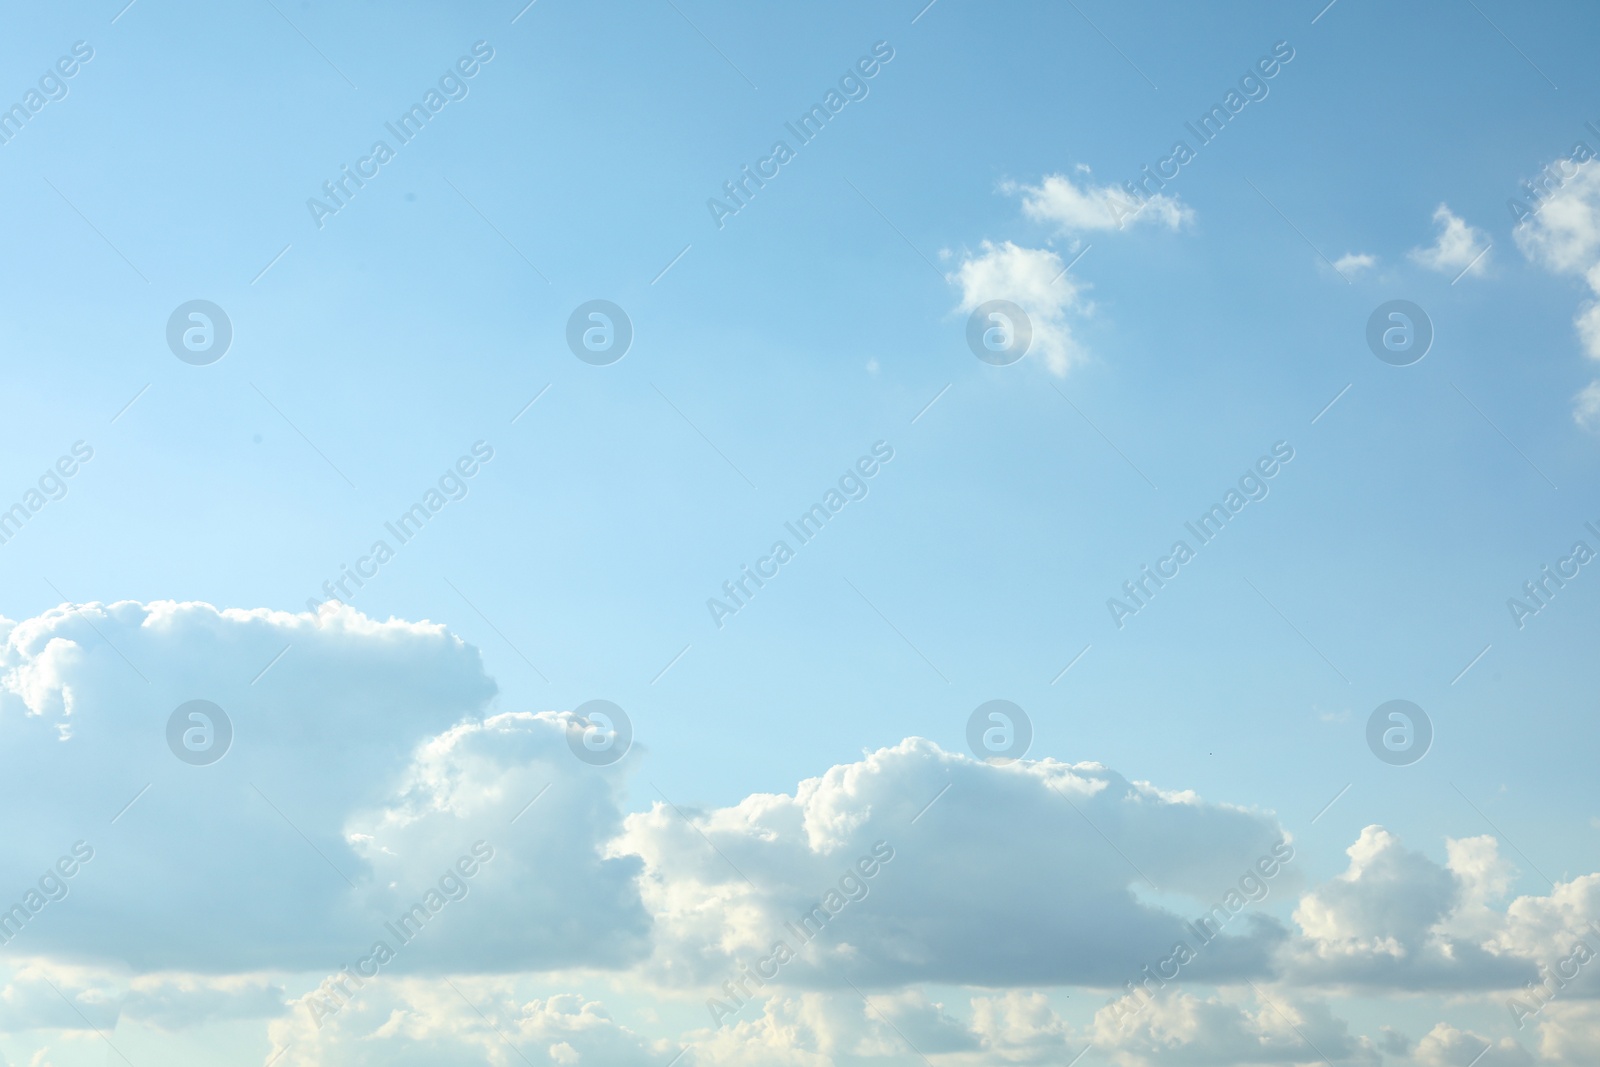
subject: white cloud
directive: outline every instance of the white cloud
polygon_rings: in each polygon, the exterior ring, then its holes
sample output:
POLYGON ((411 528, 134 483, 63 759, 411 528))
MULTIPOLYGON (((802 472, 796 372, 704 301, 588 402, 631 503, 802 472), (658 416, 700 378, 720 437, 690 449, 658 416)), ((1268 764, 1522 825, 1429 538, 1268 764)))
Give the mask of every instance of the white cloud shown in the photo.
POLYGON ((1497 1041, 1468 1030, 1461 1030, 1442 1021, 1420 1040, 1415 1053, 1415 1062, 1422 1067, 1530 1067, 1534 1062, 1533 1056, 1508 1036, 1497 1041))
POLYGON ((1073 366, 1088 358, 1072 335, 1068 314, 1085 314, 1089 310, 1080 297, 1080 290, 1070 274, 1062 274, 1064 264, 1058 255, 1050 250, 1025 248, 1006 241, 997 245, 984 241, 979 255, 967 257, 950 278, 961 287, 960 310, 970 313, 988 300, 1008 300, 1020 306, 1028 317, 1032 338, 1028 353, 1041 353, 1050 372, 1062 377, 1073 366))
MULTIPOLYGON (((1348 869, 1296 897, 1299 861, 1263 880, 1252 873, 1284 836, 1274 817, 1133 781, 1099 764, 1039 760, 994 767, 913 737, 800 782, 791 793, 756 793, 723 808, 622 807, 633 757, 605 770, 580 763, 566 746, 569 713, 498 712, 476 651, 433 623, 374 622, 345 607, 314 616, 166 603, 83 605, 0 627, 0 801, 16 818, 0 860, 0 904, 19 898, 79 838, 96 852, 20 929, 0 977, 1 1030, 55 1031, 75 1040, 121 1023, 147 1034, 262 1019, 290 1063, 520 1062, 477 1012, 481 1009, 534 1063, 663 1063, 691 1040, 697 1065, 770 1063, 812 1067, 853 1057, 912 1063, 905 1036, 950 1067, 1065 1061, 1091 1040, 1119 1063, 1288 1063, 1303 1055, 1285 1015, 1341 1063, 1372 1064, 1377 1047, 1306 997, 1331 992, 1490 994, 1489 1012, 1570 957, 1579 938, 1600 949, 1600 874, 1506 901, 1515 878, 1491 837, 1447 841, 1442 864, 1373 825, 1349 849, 1348 869), (495 854, 352 1001, 317 1027, 305 994, 319 979, 359 959, 401 913, 478 839, 495 854), (1169 957, 1180 940, 1196 952, 1138 1013, 1102 1012, 1082 1034, 1062 1020, 1042 986, 1117 992, 1169 957), (236 726, 232 751, 208 768, 182 764, 166 749, 165 721, 176 704, 201 695, 226 707, 236 726), (635 1006, 645 997, 672 1006, 648 1033, 616 1021, 591 990, 599 982, 635 1006), (760 985, 747 975, 783 939, 797 952, 760 985), (743 983, 740 1009, 715 1028, 705 1005, 743 983), (1223 935, 1200 944, 1187 920, 1225 915, 1223 935), (926 986, 977 986, 967 1006, 926 986), (1246 979, 1274 989, 1270 1005, 1245 996, 1246 979), (1296 934, 1270 918, 1293 901, 1296 934), (256 686, 250 682, 287 644, 291 649, 256 686), (792 926, 808 916, 819 934, 800 939, 792 926), (148 782, 150 789, 113 824, 109 821, 148 782)), ((1578 1049, 1600 984, 1600 963, 1583 963, 1530 1021, 1550 1049, 1578 1049)), ((1447 1065, 1476 1040, 1438 1027, 1416 1049, 1418 1063, 1447 1065)))
POLYGON ((1460 888, 1450 873, 1418 853, 1403 849, 1396 838, 1379 826, 1368 826, 1347 852, 1351 862, 1347 870, 1334 880, 1305 895, 1294 915, 1308 939, 1324 944, 1357 945, 1377 952, 1422 938, 1453 907, 1460 888))
POLYGON ((1574 398, 1574 421, 1579 425, 1590 430, 1600 426, 1600 379, 1587 384, 1574 398))
POLYGON ((1097 230, 1121 229, 1142 219, 1175 230, 1193 220, 1194 212, 1175 197, 1159 193, 1147 196, 1141 201, 1114 185, 1092 186, 1086 178, 1081 186, 1065 175, 1054 174, 1045 176, 1038 186, 1014 183, 1004 183, 1001 191, 1022 196, 1023 213, 1031 220, 1053 224, 1070 233, 1097 230))
POLYGON ((1600 1062, 1600 1005, 1592 1001, 1569 1001, 1553 1002, 1542 1011, 1538 1020, 1539 1052, 1545 1062, 1564 1065, 1590 1065, 1600 1062))
MULTIPOLYGON (((968 254, 949 278, 962 287, 961 310, 969 313, 988 300, 1007 300, 1022 307, 1033 335, 1028 353, 1038 352, 1053 375, 1061 376, 1087 356, 1073 338, 1069 316, 1089 314, 1092 309, 1081 299, 1079 286, 1064 272, 1061 257, 1052 250, 1022 247, 1010 241, 995 243, 985 240, 976 255, 968 254)), ((1075 236, 1092 231, 1119 230, 1142 220, 1176 230, 1194 218, 1193 211, 1176 198, 1161 193, 1137 198, 1113 185, 1094 186, 1088 178, 1089 169, 1081 164, 1076 168, 1084 177, 1081 183, 1063 174, 1047 174, 1037 186, 1006 181, 1000 186, 1003 194, 1020 196, 1023 215, 1075 236)), ((1080 241, 1072 240, 1070 252, 1077 253, 1080 241)))
POLYGON ((1545 998, 1600 998, 1600 937, 1600 874, 1586 874, 1555 884, 1548 896, 1522 895, 1499 907, 1515 880, 1515 870, 1499 856, 1497 839, 1487 836, 1446 841, 1447 862, 1443 866, 1407 847, 1381 826, 1368 826, 1348 851, 1350 863, 1345 872, 1303 894, 1294 914, 1301 933, 1286 946, 1280 959, 1283 980, 1302 986, 1419 992, 1477 991, 1516 994, 1531 1008, 1541 1002, 1526 990, 1529 983, 1542 983, 1545 998))
POLYGON ((1480 276, 1486 273, 1490 260, 1489 243, 1484 234, 1450 211, 1446 204, 1441 203, 1432 215, 1440 229, 1433 245, 1415 248, 1408 255, 1413 261, 1430 269, 1454 276, 1465 274, 1480 276))
MULTIPOLYGON (((1487 943, 1490 950, 1532 961, 1539 967, 1539 973, 1528 977, 1543 982, 1548 993, 1564 996, 1600 997, 1600 918, 1600 874, 1588 874, 1554 886, 1549 896, 1521 896, 1512 901, 1506 910, 1500 932, 1487 943), (1552 978, 1552 971, 1561 974, 1559 978, 1552 978)), ((1530 1009, 1539 1003, 1524 990, 1517 991, 1530 1009)))
POLYGON ((943 1067, 991 1067, 995 1064, 1061 1064, 1083 1051, 1088 1038, 1060 1019, 1043 993, 1014 991, 1001 995, 972 997, 966 1019, 919 991, 864 995, 848 989, 835 993, 808 992, 771 996, 748 1017, 718 1029, 686 1033, 680 1039, 691 1048, 694 1067, 831 1067, 838 1063, 874 1062, 890 1067, 923 1067, 935 1061, 943 1067))
POLYGON ((770 1064, 776 1067, 834 1067, 839 1057, 869 1036, 865 1004, 852 993, 851 1000, 813 993, 768 997, 758 1012, 716 1030, 693 1031, 683 1037, 692 1044, 695 1067, 741 1067, 770 1064))
POLYGON ((494 715, 480 722, 461 723, 424 743, 384 804, 352 815, 346 822, 346 837, 358 837, 352 849, 367 861, 374 887, 367 904, 387 916, 399 916, 475 841, 487 841, 495 855, 468 884, 468 895, 447 914, 449 937, 408 946, 402 968, 493 971, 542 970, 576 966, 621 967, 648 953, 648 921, 634 884, 640 865, 633 857, 601 857, 600 844, 621 830, 621 779, 576 762, 567 745, 568 714, 523 712, 494 715))
POLYGON ((1440 866, 1420 853, 1404 848, 1397 837, 1376 825, 1366 827, 1347 851, 1350 861, 1347 871, 1305 893, 1293 914, 1302 934, 1287 950, 1286 971, 1297 983, 1411 989, 1503 988, 1534 978, 1528 961, 1505 954, 1455 932, 1457 922, 1482 934, 1490 923, 1484 903, 1503 880, 1491 839, 1452 844, 1450 866, 1440 866))
POLYGON ((986 1052, 1009 1064, 1032 1064, 1059 1063, 1074 1045, 1081 1047, 1085 1041, 1052 1008, 1047 997, 1043 993, 1012 990, 1002 995, 972 998, 972 1028, 986 1052))
POLYGON ((1328 1058, 1335 1063, 1376 1067, 1382 1059, 1371 1039, 1351 1033, 1346 1022, 1334 1017, 1325 1003, 1299 1001, 1278 993, 1267 999, 1226 995, 1205 997, 1179 992, 1159 994, 1135 1014, 1111 1005, 1096 1012, 1093 1038, 1095 1046, 1124 1067, 1153 1067, 1158 1064, 1181 1064, 1187 1067, 1233 1067, 1237 1064, 1304 1064, 1328 1058))
POLYGON ((1506 898, 1515 880, 1515 868, 1499 854, 1498 839, 1489 834, 1478 837, 1446 840, 1447 867, 1457 881, 1459 893, 1454 911, 1441 928, 1453 935, 1481 942, 1491 939, 1501 927, 1504 915, 1493 907, 1506 898))
POLYGON ((1518 246, 1530 260, 1556 273, 1581 275, 1590 271, 1600 260, 1600 168, 1588 167, 1578 171, 1574 177, 1545 200, 1537 213, 1516 227, 1514 234, 1518 246))
MULTIPOLYGON (((772 954, 775 943, 783 939, 799 957, 778 969, 783 984, 802 986, 897 986, 922 980, 1005 987, 1061 982, 1118 987, 1190 935, 1181 916, 1143 902, 1133 889, 1146 875, 1167 894, 1193 899, 1197 915, 1231 889, 1284 836, 1273 818, 1133 783, 1099 764, 1023 763, 997 768, 914 737, 801 783, 794 796, 756 794, 732 807, 687 814, 692 826, 665 804, 626 818, 627 833, 612 849, 644 859, 641 892, 654 920, 656 951, 648 969, 664 986, 717 985, 772 954), (804 942, 790 928, 840 886, 841 878, 881 840, 894 856, 838 892, 837 915, 817 924, 823 932, 804 942), (948 791, 913 825, 912 818, 948 784, 948 791), (1028 916, 1028 923, 979 921, 984 917, 1028 916), (851 890, 863 899, 843 903, 851 890)), ((1277 935, 1240 917, 1232 919, 1185 973, 1216 977, 1263 974, 1277 935)))
MULTIPOLYGON (((1600 298, 1600 168, 1589 166, 1579 169, 1573 177, 1542 202, 1537 213, 1517 226, 1513 233, 1519 247, 1529 260, 1555 273, 1582 276, 1593 294, 1600 298)), ((1573 321, 1586 355, 1600 361, 1600 299, 1584 302, 1573 321)), ((1600 423, 1600 378, 1582 389, 1574 399, 1574 420, 1580 425, 1591 429, 1600 423)))
POLYGON ((1376 258, 1369 254, 1346 253, 1333 263, 1336 271, 1348 275, 1354 275, 1371 268, 1376 264, 1376 258))
POLYGON ((616 1022, 602 1002, 573 992, 536 999, 524 999, 513 981, 456 977, 448 981, 405 979, 383 982, 363 990, 348 1008, 316 1025, 302 1006, 273 1022, 268 1032, 274 1049, 286 1049, 276 1061, 277 1067, 327 1067, 331 1065, 393 1065, 397 1067, 433 1067, 438 1064, 480 1062, 506 1067, 532 1063, 538 1067, 583 1063, 622 1067, 662 1067, 679 1049, 667 1041, 649 1039, 616 1022))
POLYGON ((485 716, 494 690, 476 651, 433 623, 374 622, 346 607, 314 615, 218 610, 205 604, 123 603, 57 609, 21 623, 1 623, 0 670, 0 810, 28 813, 12 825, 0 861, 0 909, 25 905, 10 951, 119 962, 143 971, 335 970, 367 952, 384 927, 437 885, 447 868, 481 838, 497 854, 436 919, 451 936, 420 938, 401 953, 397 969, 433 969, 461 960, 486 969, 616 966, 643 954, 648 923, 633 886, 637 860, 599 857, 598 844, 621 830, 617 774, 583 765, 568 751, 561 714, 485 716), (199 768, 180 762, 166 746, 166 720, 179 704, 199 696, 221 705, 234 724, 233 746, 219 762, 199 768), (78 840, 94 854, 63 880, 48 875, 78 840), (43 884, 63 896, 30 913, 28 892, 43 884), (512 827, 510 817, 548 785, 548 794, 512 827), (251 682, 286 645, 289 650, 256 685, 251 682))

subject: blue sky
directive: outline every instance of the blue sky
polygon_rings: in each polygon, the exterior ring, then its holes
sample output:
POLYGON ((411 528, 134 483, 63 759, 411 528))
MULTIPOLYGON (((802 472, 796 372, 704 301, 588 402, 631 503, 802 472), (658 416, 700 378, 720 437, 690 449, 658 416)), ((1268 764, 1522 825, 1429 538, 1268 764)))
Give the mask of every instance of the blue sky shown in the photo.
POLYGON ((0 150, 12 239, 0 265, 7 389, 0 393, 0 503, 27 513, 0 549, 1 683, 5 903, 81 838, 97 850, 71 893, 0 951, 0 1063, 198 1062, 365 1063, 392 1008, 418 1022, 382 1039, 382 1062, 587 1062, 848 1063, 1154 1062, 1169 1027, 1190 1062, 1461 1064, 1591 1062, 1600 987, 1587 969, 1520 1029, 1506 1002, 1599 916, 1591 566, 1520 621, 1506 603, 1594 534, 1600 395, 1600 169, 1566 161, 1580 141, 1600 153, 1590 9, 1493 3, 1152 5, 915 3, 748 10, 708 4, 207 5, 121 0, 12 14, 0 48, 0 101, 28 112, 0 150), (331 1029, 314 1026, 309 998, 393 900, 421 890, 488 825, 552 824, 504 847, 451 939, 410 954, 331 1029), (795 966, 727 1026, 709 1027, 706 1002, 772 924, 883 838, 909 881, 847 909, 828 965, 795 966), (1281 838, 1296 852, 1228 956, 1168 985, 1135 1022, 1100 1013, 1125 992, 1083 962, 1112 956, 1133 977, 1166 915, 1197 915, 1281 838), (170 710, 193 698, 231 709, 233 750, 205 768, 174 760, 162 737, 170 710), (1019 704, 1034 730, 1025 762, 991 767, 967 751, 967 716, 991 698, 1019 704), (1435 734, 1424 759, 1392 767, 1367 748, 1368 716, 1393 698, 1421 706, 1435 734), (1034 326, 1028 354, 996 367, 967 348, 968 315, 993 298, 1017 303, 1034 326), (1392 299, 1423 308, 1435 337, 1420 362, 1390 366, 1367 347, 1368 317, 1392 299), (620 305, 635 333, 623 359, 597 367, 567 348, 568 317, 591 299, 620 305), (598 698, 627 710, 634 748, 598 769, 568 751, 573 709, 598 698), (223 308, 233 340, 217 362, 192 366, 167 347, 168 317, 192 299, 223 308), (196 939, 159 871, 192 839, 221 847, 196 939), (1207 545, 1185 530, 1276 448, 1293 455, 1207 545), (785 530, 876 447, 887 459, 808 545, 785 530), (706 603, 782 538, 796 553, 720 627, 706 603), (1196 555, 1122 626, 1106 603, 1184 539, 1196 555), (386 530, 478 446, 472 475, 405 545, 386 530), (307 204, 383 139, 394 153, 331 217, 307 204), (732 216, 707 205, 783 140, 794 155, 732 216), (1195 153, 1130 221, 1123 188, 1183 140, 1195 153), (1028 938, 1005 950, 953 936, 1002 899, 1028 938), (344 605, 306 606, 383 539, 395 553, 344 605), (872 56, 821 133, 802 145, 789 128, 872 56), (93 454, 35 511, 25 494, 77 444, 93 454), (451 97, 406 144, 386 129, 432 88, 451 97), (1250 97, 1207 144, 1189 129, 1232 91, 1250 97), (583 897, 617 936, 575 933, 560 903, 583 897), (1530 222, 1507 207, 1552 173, 1530 222), (970 894, 916 889, 970 871, 970 894))

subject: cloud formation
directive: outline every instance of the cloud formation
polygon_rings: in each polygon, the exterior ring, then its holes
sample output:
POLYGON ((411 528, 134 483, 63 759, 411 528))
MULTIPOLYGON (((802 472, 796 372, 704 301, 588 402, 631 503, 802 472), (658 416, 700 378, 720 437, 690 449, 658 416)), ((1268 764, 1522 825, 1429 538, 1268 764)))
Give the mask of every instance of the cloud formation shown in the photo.
POLYGON ((647 922, 633 887, 636 861, 601 858, 595 846, 622 828, 615 779, 571 758, 563 715, 489 714, 494 685, 483 673, 478 653, 434 623, 375 622, 346 607, 314 615, 216 609, 203 604, 121 602, 55 609, 35 619, 0 627, 0 805, 30 814, 0 859, 0 891, 8 907, 78 840, 94 849, 59 898, 18 925, 10 950, 164 970, 223 973, 265 969, 339 969, 371 944, 477 840, 501 849, 466 898, 438 918, 452 936, 418 939, 397 964, 403 968, 537 969, 577 962, 614 966, 641 954, 647 922), (220 705, 233 723, 232 749, 210 766, 186 765, 167 748, 166 722, 176 706, 199 696, 220 705), (511 816, 547 787, 538 807, 511 825, 511 816), (262 668, 286 647, 282 659, 253 685, 262 668))
POLYGON ((481 1062, 499 1065, 535 1064, 539 1067, 570 1067, 575 1064, 604 1064, 619 1067, 657 1067, 669 1061, 679 1048, 667 1040, 647 1038, 615 1020, 601 1001, 577 992, 527 999, 511 981, 459 977, 448 982, 404 979, 378 986, 318 1028, 304 1011, 295 1011, 272 1023, 268 1032, 274 1048, 284 1050, 277 1063, 289 1067, 322 1067, 327 1064, 394 1065, 398 1067, 432 1067, 437 1064, 481 1062))
POLYGON ((1439 231, 1433 244, 1413 249, 1409 254, 1412 261, 1429 269, 1457 277, 1466 275, 1481 276, 1486 273, 1490 258, 1490 243, 1481 231, 1471 226, 1451 211, 1446 204, 1441 203, 1432 214, 1439 231))
POLYGON ((1032 331, 1031 351, 1038 351, 1050 372, 1059 377, 1088 357, 1073 337, 1069 316, 1086 314, 1089 308, 1082 299, 1080 287, 1065 271, 1062 260, 1054 251, 1022 247, 1008 241, 997 244, 984 241, 978 254, 967 256, 949 278, 961 288, 960 310, 969 313, 989 300, 1008 300, 1020 306, 1028 316, 1032 331))
MULTIPOLYGON (((1518 246, 1529 260, 1556 274, 1581 277, 1595 297, 1600 298, 1600 169, 1590 166, 1578 169, 1574 176, 1540 203, 1538 212, 1523 220, 1513 232, 1518 246)), ((1591 359, 1600 360, 1600 299, 1590 299, 1582 304, 1573 322, 1585 352, 1591 359)), ((1593 380, 1574 399, 1574 420, 1590 429, 1600 425, 1600 379, 1593 380)))
MULTIPOLYGON (((1066 273, 1060 254, 1052 250, 984 240, 976 254, 968 253, 947 279, 961 287, 960 311, 970 313, 989 300, 1003 300, 1017 304, 1027 314, 1033 337, 1029 353, 1039 352, 1051 374, 1061 377, 1088 357, 1073 335, 1070 318, 1090 315, 1092 308, 1082 296, 1082 287, 1066 273)), ((1038 185, 1002 182, 1001 193, 1020 197, 1024 216, 1071 238, 1069 255, 1078 253, 1083 233, 1123 229, 1142 220, 1174 231, 1193 221, 1194 212, 1175 197, 1157 193, 1137 198, 1113 185, 1094 186, 1088 179, 1088 166, 1077 167, 1085 176, 1081 183, 1063 174, 1047 174, 1038 185)))
POLYGON ((123 1026, 161 1034, 220 1025, 260 1025, 287 1063, 663 1063, 691 1044, 693 1064, 821 1064, 843 1057, 962 1065, 1062 1062, 1091 1044, 1119 1065, 1304 1062, 1303 1033, 1341 1065, 1375 1064, 1384 1050, 1442 1066, 1490 1039, 1440 1023, 1415 1044, 1395 1033, 1361 1034, 1335 1013, 1335 998, 1399 992, 1465 998, 1540 1043, 1540 1062, 1498 1037, 1483 1063, 1578 1062, 1592 1047, 1600 968, 1574 956, 1578 941, 1600 950, 1600 874, 1577 875, 1542 895, 1511 895, 1517 876, 1491 836, 1447 840, 1441 862, 1377 825, 1362 830, 1340 875, 1302 889, 1298 860, 1259 866, 1289 839, 1273 816, 1132 780, 1099 763, 1035 760, 994 767, 914 736, 798 783, 792 793, 757 793, 716 809, 659 803, 628 812, 626 782, 639 757, 597 769, 572 756, 570 712, 500 711, 476 651, 436 624, 371 620, 346 607, 314 615, 127 602, 64 607, 0 629, 0 793, 11 811, 29 811, 0 860, 1 891, 19 899, 79 839, 95 853, 13 931, 0 977, 0 1034, 54 1032, 82 1039, 123 1026), (166 748, 170 710, 196 696, 216 701, 234 719, 233 749, 211 766, 190 766, 166 748), (1070 1023, 1054 998, 1066 987, 1110 1002, 1070 1023), (354 967, 378 940, 396 957, 376 974, 354 967), (1195 937, 1205 916, 1222 917, 1220 936, 1195 937), (1177 943, 1190 947, 1179 971, 1167 970, 1177 943), (416 921, 414 936, 396 936, 402 915, 416 921), (672 1004, 667 1019, 640 1005, 672 1004), (456 876, 468 851, 482 860, 456 876))
POLYGON ((1491 940, 1503 917, 1488 911, 1486 895, 1505 885, 1493 837, 1452 843, 1450 861, 1443 866, 1401 844, 1398 838, 1380 826, 1368 826, 1346 851, 1351 863, 1342 874, 1304 894, 1293 914, 1301 933, 1287 949, 1286 972, 1301 985, 1366 987, 1387 990, 1502 989, 1533 978, 1533 970, 1522 953, 1506 951, 1491 940))
POLYGON ((1141 1014, 1118 1017, 1110 1007, 1097 1014, 1092 1036, 1094 1045, 1124 1067, 1148 1067, 1175 1062, 1204 1067, 1229 1067, 1236 1064, 1301 1064, 1327 1057, 1337 1063, 1375 1067, 1382 1061, 1372 1039, 1351 1033, 1349 1024, 1333 1015, 1325 1003, 1265 995, 1201 997, 1179 992, 1161 996, 1141 1014))
POLYGON ((1193 221, 1194 212, 1177 197, 1159 193, 1148 195, 1140 202, 1115 185, 1094 186, 1086 179, 1080 184, 1063 174, 1049 174, 1037 185, 1007 183, 1002 186, 1003 192, 1021 197, 1023 212, 1031 220, 1053 225, 1068 233, 1102 230, 1119 230, 1142 220, 1174 231, 1193 221))
MULTIPOLYGON (((1151 881, 1163 893, 1194 899, 1197 917, 1284 837, 1272 817, 1134 783, 1097 763, 1063 764, 1048 760, 993 767, 914 737, 801 783, 794 795, 752 795, 734 807, 690 814, 687 821, 665 804, 626 818, 626 833, 612 849, 643 858, 642 895, 655 920, 656 951, 649 965, 664 985, 719 984, 785 938, 800 949, 792 928, 880 840, 893 849, 893 858, 862 883, 861 899, 844 907, 782 972, 783 983, 805 987, 892 986, 929 981, 1001 987, 1046 984, 1122 985, 1188 933, 1185 916, 1141 901, 1151 881)), ((1263 974, 1278 937, 1270 925, 1217 940, 1201 951, 1192 974, 1217 977, 1263 974)))
POLYGON ((1377 262, 1374 256, 1364 253, 1347 253, 1332 263, 1338 273, 1352 276, 1373 267, 1377 262))

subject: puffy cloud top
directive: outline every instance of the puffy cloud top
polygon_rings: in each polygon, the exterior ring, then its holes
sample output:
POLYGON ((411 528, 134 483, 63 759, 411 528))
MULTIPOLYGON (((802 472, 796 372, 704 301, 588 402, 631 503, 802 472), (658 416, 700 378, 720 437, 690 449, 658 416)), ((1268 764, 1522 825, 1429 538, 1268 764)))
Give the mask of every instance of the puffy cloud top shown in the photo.
POLYGON ((480 839, 498 852, 438 920, 452 936, 417 940, 397 966, 439 966, 451 960, 487 969, 540 968, 576 961, 613 964, 636 954, 647 923, 631 884, 636 863, 600 858, 596 845, 621 829, 614 779, 574 760, 566 749, 564 716, 487 715, 496 687, 484 674, 478 653, 437 624, 371 620, 346 607, 311 614, 223 610, 202 603, 122 603, 63 607, 22 623, 5 622, 0 666, 0 805, 25 813, 0 860, 0 909, 22 901, 60 859, 93 853, 60 882, 62 897, 14 923, 12 949, 154 969, 205 971, 339 967, 361 953, 480 839), (232 723, 232 745, 220 761, 201 767, 181 762, 167 746, 167 721, 177 706, 198 697, 219 705, 232 723), (546 786, 549 794, 513 825, 511 817, 546 786))

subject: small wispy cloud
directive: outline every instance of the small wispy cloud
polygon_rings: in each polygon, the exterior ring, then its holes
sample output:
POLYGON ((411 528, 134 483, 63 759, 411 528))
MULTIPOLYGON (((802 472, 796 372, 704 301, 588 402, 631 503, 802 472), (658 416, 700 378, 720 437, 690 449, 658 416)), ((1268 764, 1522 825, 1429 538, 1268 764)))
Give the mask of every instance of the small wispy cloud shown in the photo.
MULTIPOLYGON (((1054 224, 1069 233, 1097 230, 1121 229, 1142 219, 1175 230, 1194 219, 1194 211, 1175 197, 1157 193, 1137 199, 1115 185, 1093 186, 1087 178, 1080 184, 1063 174, 1046 175, 1037 186, 1008 182, 1000 186, 1003 193, 1021 196, 1023 213, 1031 220, 1054 224)), ((1080 168, 1086 176, 1087 168, 1080 168)))
POLYGON ((1333 267, 1340 273, 1348 276, 1352 276, 1375 266, 1377 261, 1375 256, 1364 253, 1347 253, 1334 262, 1333 267))
POLYGON ((1486 272, 1489 259, 1489 242, 1483 233, 1452 212, 1446 204, 1441 203, 1432 215, 1439 228, 1434 244, 1412 249, 1408 256, 1413 262, 1433 270, 1459 277, 1468 274, 1480 276, 1486 272))

